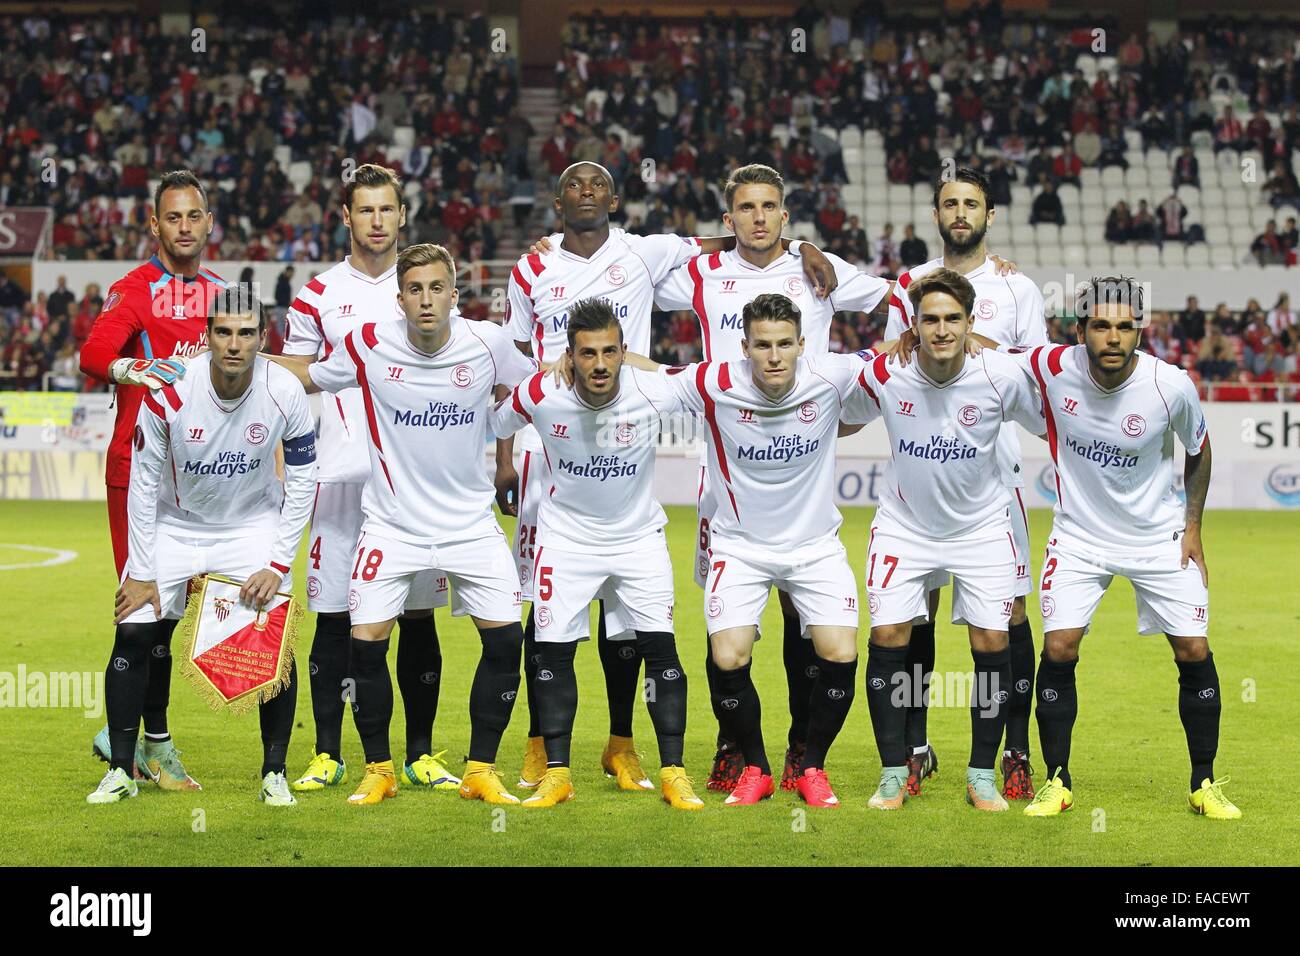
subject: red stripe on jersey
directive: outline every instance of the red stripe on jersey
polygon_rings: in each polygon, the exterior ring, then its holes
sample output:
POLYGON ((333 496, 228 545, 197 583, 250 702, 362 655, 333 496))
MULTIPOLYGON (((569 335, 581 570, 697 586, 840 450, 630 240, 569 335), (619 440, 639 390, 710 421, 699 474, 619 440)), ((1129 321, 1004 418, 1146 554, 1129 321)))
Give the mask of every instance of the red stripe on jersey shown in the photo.
POLYGON ((1020 490, 1017 486, 1015 490, 1017 501, 1022 515, 1022 519, 1027 530, 1027 517, 1020 490))
POLYGON ((688 273, 694 285, 692 304, 700 323, 703 336, 703 351, 705 363, 711 360, 711 344, 710 325, 706 311, 702 277, 699 266, 699 257, 695 257, 688 262, 688 273))
MULTIPOLYGON (((1032 352, 1030 357, 1031 367, 1039 386, 1045 415, 1048 441, 1051 456, 1055 466, 1058 457, 1056 425, 1045 380, 1039 364, 1040 355, 1045 347, 1040 345, 1032 352)), ((1055 480, 1057 489, 1058 501, 1063 504, 1059 471, 1059 467, 1054 469, 1055 480)))
POLYGON ((531 284, 526 279, 522 271, 517 264, 512 271, 512 275, 515 280, 525 295, 531 297, 531 284))
POLYGON ((1062 370, 1062 363, 1064 352, 1070 347, 1065 345, 1061 345, 1053 348, 1049 353, 1047 359, 1048 368, 1053 376, 1059 375, 1062 370))
POLYGON ((859 375, 859 384, 871 398, 878 408, 880 407, 879 399, 869 385, 866 375, 866 368, 859 375))
POLYGON ((886 368, 888 358, 888 354, 881 354, 875 358, 871 365, 873 373, 879 384, 884 385, 890 379, 890 374, 886 368))
POLYGON ((362 338, 368 348, 374 350, 377 346, 376 323, 367 323, 362 326, 361 330, 362 338))
MULTIPOLYGON (((362 391, 371 439, 378 453, 383 471, 391 492, 395 492, 385 461, 370 388, 364 365, 355 347, 352 334, 350 332, 343 341, 356 368, 356 376, 362 391)), ((362 328, 370 328, 373 334, 373 323, 362 328)))
POLYGON ((512 392, 512 402, 514 410, 528 422, 531 424, 533 420, 531 415, 527 412, 522 403, 518 386, 512 392))
POLYGON ((711 270, 715 270, 720 268, 721 260, 721 252, 716 252, 708 256, 708 265, 711 270))
POLYGON ((538 315, 534 312, 533 317, 533 321, 535 329, 535 336, 537 343, 535 351, 538 363, 544 362, 544 349, 543 339, 544 333, 544 326, 542 322, 538 321, 538 315))
POLYGON ((543 385, 546 373, 538 373, 531 378, 528 383, 528 392, 530 400, 536 405, 540 403, 544 398, 543 385))
POLYGON ((899 286, 906 290, 912 280, 909 269, 900 275, 897 281, 899 286))
POLYGON ((532 269, 534 274, 534 281, 541 276, 544 269, 540 255, 535 253, 527 256, 526 258, 529 265, 532 269))
POLYGON ((148 408, 161 419, 166 422, 165 410, 148 391, 143 395, 143 401, 148 408))
MULTIPOLYGON (((528 485, 528 480, 531 462, 531 451, 525 451, 523 455, 523 471, 519 486, 516 505, 518 515, 522 515, 524 510, 524 501, 528 485)), ((524 527, 521 523, 517 529, 521 535, 520 540, 520 550, 521 556, 523 543, 522 534, 524 527)))
POLYGON ((169 384, 164 386, 160 391, 174 411, 179 411, 182 406, 182 401, 174 386, 169 384))
POLYGON ((696 386, 702 398, 705 414, 713 439, 713 446, 734 512, 739 521, 737 505, 731 487, 731 481, 721 434, 716 419, 716 407, 706 387, 705 378, 710 363, 706 362, 699 364, 696 379, 696 386))
POLYGON ((718 383, 721 390, 726 391, 730 390, 732 386, 729 373, 729 363, 722 363, 719 368, 718 379, 718 383))
POLYGON ((306 283, 306 287, 318 295, 325 293, 325 287, 318 277, 314 277, 306 283))
POLYGON ((292 308, 312 319, 316 325, 325 349, 325 358, 329 357, 333 347, 326 336, 319 310, 314 306, 308 303, 299 296, 292 302, 292 308))
POLYGON ((907 316, 906 310, 902 301, 899 297, 891 293, 889 297, 890 305, 898 309, 903 315, 905 319, 907 316))
POLYGON ((289 574, 290 568, 284 565, 274 562, 270 562, 269 567, 283 574, 289 574))

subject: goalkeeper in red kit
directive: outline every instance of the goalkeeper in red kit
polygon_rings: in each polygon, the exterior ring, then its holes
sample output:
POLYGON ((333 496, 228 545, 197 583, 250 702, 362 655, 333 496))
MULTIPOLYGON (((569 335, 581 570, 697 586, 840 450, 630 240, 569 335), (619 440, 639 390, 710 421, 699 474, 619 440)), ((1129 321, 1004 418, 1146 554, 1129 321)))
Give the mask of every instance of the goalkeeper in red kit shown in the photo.
MULTIPOLYGON (((112 285, 80 355, 81 369, 87 376, 116 384, 116 422, 107 457, 106 478, 109 520, 116 570, 120 581, 126 560, 128 543, 127 504, 133 432, 145 390, 168 386, 184 375, 184 360, 207 348, 207 306, 215 290, 224 286, 225 282, 200 264, 213 221, 203 186, 190 170, 174 170, 163 175, 156 190, 150 228, 158 243, 156 254, 112 285)), ((170 639, 174 622, 164 622, 155 645, 143 715, 144 732, 136 749, 136 779, 151 779, 165 790, 192 790, 200 787, 185 771, 166 725, 171 673, 170 639)), ((93 752, 106 762, 110 755, 108 726, 95 737, 93 752)))

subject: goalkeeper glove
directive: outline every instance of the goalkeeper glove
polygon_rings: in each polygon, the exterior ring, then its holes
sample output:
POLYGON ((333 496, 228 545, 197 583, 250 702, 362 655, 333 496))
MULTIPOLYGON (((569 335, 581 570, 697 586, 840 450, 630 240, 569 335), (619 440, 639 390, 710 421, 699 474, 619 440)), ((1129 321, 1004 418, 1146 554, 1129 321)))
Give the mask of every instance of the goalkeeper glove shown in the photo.
POLYGON ((183 361, 177 358, 161 359, 142 359, 122 358, 113 362, 109 367, 110 376, 117 384, 142 385, 154 390, 176 383, 185 373, 185 366, 183 361))

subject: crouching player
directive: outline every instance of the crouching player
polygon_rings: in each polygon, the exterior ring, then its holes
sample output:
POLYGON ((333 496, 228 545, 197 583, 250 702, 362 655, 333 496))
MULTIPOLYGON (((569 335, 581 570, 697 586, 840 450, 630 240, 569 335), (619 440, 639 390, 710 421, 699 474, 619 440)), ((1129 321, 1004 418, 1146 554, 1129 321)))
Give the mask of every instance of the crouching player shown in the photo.
POLYGON ((588 606, 599 597, 607 608, 620 607, 623 621, 632 626, 638 656, 645 660, 646 700, 658 740, 662 799, 683 811, 703 809, 682 764, 688 684, 677 653, 673 631, 674 586, 672 569, 663 531, 667 516, 652 494, 656 448, 661 411, 675 405, 665 378, 623 365, 625 347, 621 325, 607 302, 589 297, 569 308, 567 357, 572 363, 572 390, 541 372, 515 388, 490 416, 495 434, 503 439, 529 424, 535 425, 550 465, 551 492, 540 500, 533 586, 536 636, 540 657, 534 689, 546 754, 546 771, 535 794, 522 802, 524 807, 551 807, 574 796, 569 767, 571 737, 578 699, 574 662, 577 643, 589 638, 588 606))
MULTIPOLYGON (((111 752, 109 769, 87 802, 110 803, 138 794, 130 770, 147 689, 155 633, 184 616, 187 582, 195 574, 217 573, 245 579, 240 599, 257 608, 292 586, 290 568, 310 516, 316 471, 313 420, 303 388, 292 375, 257 354, 265 341, 265 316, 261 305, 242 285, 217 291, 207 313, 209 352, 191 361, 185 379, 144 396, 136 425, 129 490, 129 554, 115 609, 116 639, 105 681, 111 752), (285 474, 283 486, 276 475, 275 447, 283 446, 285 474)), ((296 669, 291 669, 288 687, 260 707, 263 754, 260 799, 275 807, 295 804, 284 773, 296 702, 296 669)))
POLYGON ((906 727, 908 709, 925 692, 908 671, 907 657, 913 622, 928 619, 928 579, 941 571, 954 579, 953 623, 968 625, 975 679, 971 707, 972 742, 967 773, 967 801, 980 810, 1005 811, 1009 807, 995 784, 994 764, 1007 720, 1011 687, 1008 629, 1016 581, 1016 555, 1005 488, 997 481, 996 450, 1003 422, 1014 420, 1036 435, 1044 431, 1032 381, 1017 359, 986 350, 971 358, 965 353, 975 292, 968 278, 942 267, 911 284, 907 292, 912 303, 920 346, 916 361, 890 371, 885 354, 872 359, 861 375, 871 402, 857 406, 862 416, 844 418, 852 423, 884 418, 891 446, 891 461, 868 544, 867 587, 871 624, 866 680, 868 703, 882 766, 881 783, 868 804, 876 809, 897 809, 904 803, 908 777, 906 727))

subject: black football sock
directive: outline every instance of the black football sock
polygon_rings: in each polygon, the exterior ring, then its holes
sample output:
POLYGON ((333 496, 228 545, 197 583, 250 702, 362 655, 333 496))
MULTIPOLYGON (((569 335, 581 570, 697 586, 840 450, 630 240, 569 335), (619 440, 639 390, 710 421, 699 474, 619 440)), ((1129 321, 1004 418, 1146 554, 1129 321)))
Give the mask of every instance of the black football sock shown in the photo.
POLYGON ((157 641, 158 626, 156 622, 146 623, 125 623, 117 625, 113 647, 105 674, 105 703, 111 748, 110 767, 123 769, 128 775, 132 774, 136 746, 148 683, 151 652, 157 641))
POLYGON ((396 664, 397 680, 404 708, 406 741, 406 763, 410 765, 424 755, 433 753, 432 731, 438 705, 442 667, 442 658, 434 618, 432 614, 425 617, 399 618, 398 648, 396 664))
POLYGON ((157 623, 157 632, 154 645, 151 649, 151 658, 143 711, 144 732, 148 740, 156 742, 168 740, 170 736, 168 728, 167 713, 169 704, 172 668, 171 641, 175 629, 179 621, 174 619, 163 619, 157 623))
POLYGON ((661 767, 683 767, 684 738, 687 712, 687 678, 681 665, 673 634, 666 632, 647 632, 637 631, 637 641, 639 653, 645 663, 647 705, 657 738, 661 767))
POLYGON ((1010 703, 1010 660, 1009 649, 996 651, 971 651, 974 662, 974 684, 970 706, 971 728, 971 744, 969 768, 993 770, 1005 730, 1010 703))
POLYGON ((352 638, 351 643, 350 677, 353 682, 353 713, 367 763, 381 762, 391 760, 390 727, 393 710, 393 686, 386 659, 390 640, 368 641, 352 638))
POLYGON ((935 662, 935 621, 913 624, 905 665, 908 692, 905 722, 905 738, 908 754, 928 745, 928 691, 935 662))
POLYGON ((1009 625, 1010 681, 1010 696, 1004 749, 1018 751, 1028 755, 1030 742, 1029 729, 1033 691, 1035 657, 1032 631, 1029 621, 1009 625))
POLYGON ((908 753, 905 738, 907 712, 906 701, 895 700, 896 689, 904 685, 907 647, 884 647, 869 642, 865 685, 870 716, 882 767, 898 767, 906 764, 908 753))
POLYGON ((598 610, 598 636, 597 641, 601 665, 604 672, 609 711, 609 735, 629 738, 633 736, 633 713, 640 681, 641 657, 635 640, 611 641, 607 633, 605 618, 605 604, 601 601, 598 610))
POLYGON ((1035 708, 1043 760, 1049 775, 1055 774, 1059 767, 1061 782, 1068 788, 1072 786, 1068 763, 1070 752, 1072 731, 1078 708, 1075 674, 1077 659, 1066 662, 1054 662, 1048 659, 1045 650, 1040 658, 1037 680, 1037 698, 1035 708))
POLYGON ((1217 751, 1222 704, 1218 676, 1211 651, 1203 661, 1176 661, 1179 673, 1179 713, 1185 732, 1191 764, 1191 791, 1199 789, 1204 779, 1214 780, 1213 764, 1217 751))
POLYGON ((517 622, 480 631, 482 650, 471 688, 469 705, 471 735, 468 759, 481 762, 494 764, 502 735, 509 723, 519 686, 523 636, 522 626, 517 622))
POLYGON ((524 629, 523 646, 523 667, 525 687, 527 692, 527 704, 529 723, 528 737, 533 738, 541 736, 538 711, 535 698, 534 682, 540 661, 540 654, 535 637, 534 605, 530 605, 527 621, 524 629))
POLYGON ((705 673, 711 706, 718 725, 718 730, 716 744, 719 750, 725 748, 730 749, 735 747, 735 741, 728 736, 725 727, 724 713, 719 706, 720 696, 718 692, 717 681, 720 672, 712 657, 710 645, 706 636, 706 656, 705 673))
POLYGON ((758 766, 764 775, 771 773, 764 745, 761 723, 761 706, 759 696, 752 680, 751 664, 729 671, 719 669, 717 684, 717 705, 724 715, 724 732, 738 744, 747 766, 758 766))
POLYGON ((543 642, 538 645, 541 657, 535 681, 539 713, 541 735, 544 739, 548 767, 569 767, 572 734, 578 703, 578 692, 574 661, 578 645, 576 642, 543 642))
POLYGON ((791 745, 807 742, 809 732, 810 698, 820 663, 811 640, 802 636, 802 627, 798 615, 783 615, 783 657, 788 689, 788 703, 791 721, 787 742, 791 745))
POLYGON ((286 759, 296 711, 297 690, 295 662, 291 667, 288 684, 271 700, 259 704, 259 716, 263 749, 263 761, 261 772, 263 777, 268 773, 284 773, 286 769, 286 759))
POLYGON ((855 696, 857 661, 838 662, 817 658, 818 675, 812 685, 808 731, 803 768, 824 768, 827 752, 843 726, 855 696))
POLYGON ((309 684, 315 732, 315 753, 325 753, 333 759, 341 761, 341 737, 345 700, 344 680, 347 676, 351 643, 350 624, 348 616, 332 617, 321 614, 317 616, 316 629, 309 656, 309 684))

